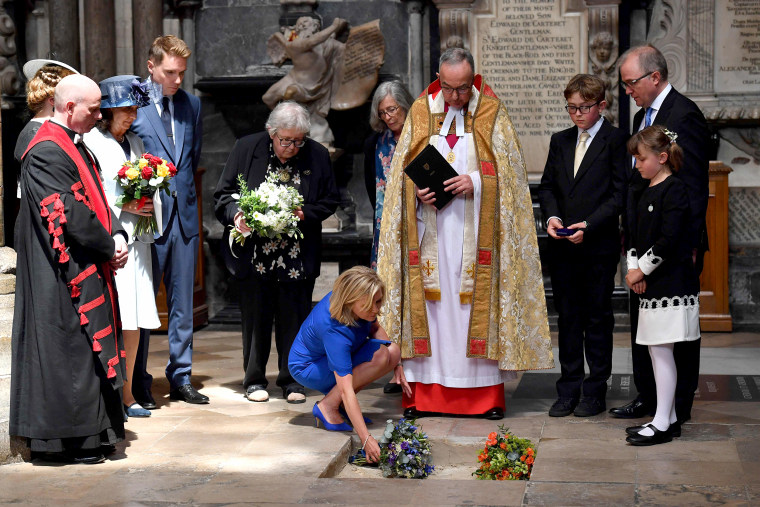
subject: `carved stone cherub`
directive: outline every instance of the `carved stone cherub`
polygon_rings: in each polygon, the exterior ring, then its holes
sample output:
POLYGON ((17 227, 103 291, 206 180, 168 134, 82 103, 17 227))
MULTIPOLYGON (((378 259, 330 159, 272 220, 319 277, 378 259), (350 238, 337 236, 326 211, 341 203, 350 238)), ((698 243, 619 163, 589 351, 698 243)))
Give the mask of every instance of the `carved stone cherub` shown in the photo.
POLYGON ((332 97, 340 85, 340 74, 344 45, 335 39, 336 34, 345 29, 348 23, 344 19, 336 18, 328 28, 320 31, 320 21, 312 17, 305 16, 297 19, 295 27, 283 27, 280 32, 273 34, 267 42, 268 53, 276 65, 280 66, 289 58, 293 64, 293 69, 284 77, 269 88, 262 99, 271 110, 282 100, 294 100, 304 105, 310 111, 312 124, 311 137, 319 142, 332 143, 333 137, 325 118, 329 111, 332 97))

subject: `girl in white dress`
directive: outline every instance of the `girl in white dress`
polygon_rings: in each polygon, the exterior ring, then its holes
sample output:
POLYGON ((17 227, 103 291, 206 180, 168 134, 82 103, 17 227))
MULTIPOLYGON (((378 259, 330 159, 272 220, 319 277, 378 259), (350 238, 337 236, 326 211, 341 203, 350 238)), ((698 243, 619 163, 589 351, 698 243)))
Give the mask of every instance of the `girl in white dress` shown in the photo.
POLYGON ((140 208, 134 200, 119 207, 115 205, 117 198, 124 193, 115 178, 118 171, 126 161, 138 159, 145 151, 142 140, 135 134, 127 131, 136 117, 138 108, 151 103, 147 91, 136 76, 124 75, 109 78, 99 83, 103 96, 101 107, 103 118, 93 130, 84 136, 85 145, 93 152, 101 167, 104 188, 109 204, 129 237, 129 257, 126 266, 117 272, 115 276, 125 348, 127 355, 127 377, 123 390, 123 402, 126 415, 134 417, 148 417, 151 413, 136 402, 132 393, 131 379, 139 343, 140 329, 157 329, 160 325, 155 300, 152 275, 151 246, 153 235, 143 234, 133 238, 134 227, 139 217, 153 215, 154 203, 148 198, 140 208))
POLYGON ((685 185, 675 174, 681 166, 682 150, 676 143, 677 134, 660 126, 651 126, 635 134, 628 142, 629 152, 636 158, 636 168, 642 177, 631 179, 627 211, 629 231, 627 258, 628 264, 626 283, 639 297, 639 321, 635 343, 648 346, 656 381, 657 408, 653 421, 648 424, 627 428, 627 442, 637 446, 661 444, 680 436, 681 428, 675 412, 675 396, 677 369, 673 354, 674 343, 700 339, 698 294, 699 282, 687 236, 689 229, 689 203, 685 185))

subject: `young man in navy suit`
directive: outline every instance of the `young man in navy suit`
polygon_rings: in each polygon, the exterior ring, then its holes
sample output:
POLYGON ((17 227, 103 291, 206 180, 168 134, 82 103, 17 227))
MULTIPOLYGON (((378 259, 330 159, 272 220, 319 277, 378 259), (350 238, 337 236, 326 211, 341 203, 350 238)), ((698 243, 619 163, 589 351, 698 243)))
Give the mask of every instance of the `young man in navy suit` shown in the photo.
MULTIPOLYGON (((178 170, 170 185, 170 195, 162 195, 161 210, 162 234, 155 239, 154 285, 157 290, 162 278, 166 288, 169 315, 168 334, 170 355, 165 372, 171 387, 170 398, 198 404, 208 403, 208 398, 197 391, 191 384, 193 325, 193 290, 199 242, 199 225, 194 177, 201 151, 202 134, 200 100, 180 88, 191 52, 184 41, 172 35, 156 37, 149 51, 148 69, 151 81, 161 86, 163 96, 154 96, 154 104, 139 111, 131 129, 143 139, 146 151, 174 163, 178 170)), ((133 391, 136 400, 145 408, 156 408, 150 389, 152 378, 147 372, 148 333, 143 333, 134 372, 133 391)))
POLYGON ((615 275, 620 258, 619 218, 623 204, 627 171, 626 132, 610 124, 602 115, 606 106, 604 82, 592 75, 578 74, 571 79, 564 92, 567 103, 566 108, 575 126, 554 134, 551 139, 549 153, 538 194, 542 211, 547 220, 549 264, 555 305, 559 315, 559 332, 558 341, 561 376, 556 385, 558 398, 549 411, 549 416, 558 417, 571 415, 586 417, 602 413, 606 408, 606 384, 611 372, 614 318, 611 303, 615 275), (584 380, 584 351, 590 374, 584 380))
MULTIPOLYGON (((677 142, 683 151, 683 162, 681 168, 674 176, 681 179, 686 186, 691 218, 689 235, 693 253, 693 261, 698 274, 702 272, 704 255, 708 247, 706 227, 706 212, 708 203, 709 165, 711 145, 710 133, 704 116, 696 104, 673 88, 668 81, 667 61, 661 52, 652 45, 630 48, 620 58, 620 84, 641 109, 635 114, 632 128, 635 133, 651 125, 662 125, 679 136, 677 142)), ((630 309, 633 375, 638 394, 634 400, 624 406, 611 408, 610 415, 620 418, 640 418, 654 413, 656 408, 656 388, 648 347, 635 343, 638 318, 639 297, 632 292, 630 309)), ((675 406, 678 422, 682 423, 690 419, 694 396, 698 385, 701 339, 692 341, 675 343, 674 354, 677 370, 677 380, 675 406)), ((630 171, 629 190, 644 182, 632 165, 632 157, 628 161, 630 171)))

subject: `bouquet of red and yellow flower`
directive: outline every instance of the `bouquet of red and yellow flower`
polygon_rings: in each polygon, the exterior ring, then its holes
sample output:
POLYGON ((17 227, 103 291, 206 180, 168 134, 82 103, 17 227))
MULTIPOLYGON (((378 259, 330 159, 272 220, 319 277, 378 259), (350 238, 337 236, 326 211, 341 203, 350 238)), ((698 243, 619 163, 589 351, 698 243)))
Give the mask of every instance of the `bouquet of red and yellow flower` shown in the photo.
MULTIPOLYGON (((173 164, 159 157, 146 153, 137 160, 125 162, 119 170, 115 179, 123 190, 123 194, 116 199, 116 205, 121 207, 125 204, 135 200, 139 201, 137 208, 141 209, 148 198, 163 190, 169 193, 169 180, 176 175, 177 169, 173 164)), ((133 238, 143 233, 154 234, 158 228, 155 215, 147 216, 140 216, 133 231, 133 238)))
POLYGON ((535 447, 530 440, 520 438, 510 434, 508 429, 501 425, 499 427, 500 433, 492 432, 488 435, 484 449, 479 454, 480 467, 473 474, 477 479, 486 480, 529 480, 535 458, 535 447))

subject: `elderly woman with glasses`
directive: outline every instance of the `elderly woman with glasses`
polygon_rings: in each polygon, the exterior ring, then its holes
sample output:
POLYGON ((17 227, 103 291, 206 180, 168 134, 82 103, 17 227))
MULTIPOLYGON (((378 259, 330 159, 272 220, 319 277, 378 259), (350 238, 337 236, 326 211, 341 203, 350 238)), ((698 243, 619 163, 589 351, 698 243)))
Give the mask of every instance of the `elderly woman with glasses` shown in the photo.
POLYGON ((316 279, 320 273, 321 251, 321 223, 337 209, 339 198, 327 149, 307 137, 310 129, 309 112, 297 102, 285 101, 275 106, 265 123, 266 131, 238 139, 230 154, 214 194, 216 216, 226 229, 222 247, 227 267, 238 282, 242 329, 244 378, 242 382, 246 398, 252 401, 263 402, 268 400, 266 366, 270 352, 273 323, 278 357, 278 375, 276 381, 288 403, 305 403, 304 388, 294 380, 289 371, 287 362, 290 349, 302 323, 311 311, 312 293, 316 279), (238 207, 239 190, 238 177, 242 176, 249 189, 257 189, 269 173, 276 173, 281 185, 295 187, 304 198, 304 205, 296 211, 303 238, 272 239, 259 237, 254 231, 242 246, 228 240, 232 228, 244 234, 251 231, 238 207))
POLYGON ((386 179, 386 173, 389 169, 396 145, 404 125, 407 113, 413 101, 412 97, 400 81, 388 81, 380 84, 374 93, 370 113, 370 125, 374 132, 364 143, 364 153, 365 182, 370 201, 375 209, 374 234, 371 256, 371 266, 376 269, 380 224, 383 208, 386 179))

